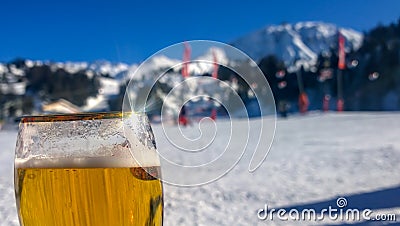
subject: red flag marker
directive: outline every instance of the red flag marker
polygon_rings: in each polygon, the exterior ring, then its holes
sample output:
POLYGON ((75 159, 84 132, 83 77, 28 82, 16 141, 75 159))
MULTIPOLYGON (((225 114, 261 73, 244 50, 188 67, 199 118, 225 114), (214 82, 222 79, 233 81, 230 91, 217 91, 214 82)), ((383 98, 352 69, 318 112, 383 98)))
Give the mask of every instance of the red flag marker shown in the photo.
POLYGON ((342 70, 344 70, 346 65, 345 64, 345 39, 341 33, 339 31, 338 36, 338 43, 339 48, 338 52, 339 58, 338 64, 337 85, 338 89, 337 93, 337 112, 338 110, 340 112, 344 110, 343 88, 343 78, 342 70))
POLYGON ((341 33, 339 31, 339 39, 338 37, 339 45, 339 51, 338 55, 339 55, 338 67, 340 70, 344 70, 346 65, 345 64, 345 39, 341 33))
POLYGON ((210 118, 215 121, 217 117, 217 112, 215 108, 213 108, 211 112, 211 114, 210 118))
POLYGON ((213 69, 212 77, 216 79, 218 78, 218 70, 219 66, 217 62, 217 58, 214 50, 212 50, 213 60, 214 63, 213 64, 214 68, 213 69))
POLYGON ((299 109, 300 113, 304 113, 303 114, 307 112, 309 106, 309 102, 307 94, 305 92, 301 92, 303 93, 300 93, 299 98, 299 109))
POLYGON ((344 103, 343 99, 338 99, 337 102, 337 111, 342 112, 344 109, 344 103))
POLYGON ((189 77, 189 65, 191 53, 191 49, 188 43, 186 42, 184 42, 184 46, 183 61, 182 74, 183 78, 185 78, 189 77))
POLYGON ((329 107, 330 95, 326 94, 323 99, 323 111, 325 111, 325 112, 329 110, 329 107))

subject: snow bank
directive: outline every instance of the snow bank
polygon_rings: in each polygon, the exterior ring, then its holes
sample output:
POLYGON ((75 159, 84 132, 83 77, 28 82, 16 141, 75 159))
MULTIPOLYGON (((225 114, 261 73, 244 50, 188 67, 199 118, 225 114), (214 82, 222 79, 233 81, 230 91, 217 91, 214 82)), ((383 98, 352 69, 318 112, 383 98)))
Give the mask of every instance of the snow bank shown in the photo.
MULTIPOLYGON (((298 222, 282 221, 265 222, 257 219, 257 210, 268 204, 271 208, 299 206, 305 204, 313 204, 334 199, 339 196, 350 197, 384 191, 393 188, 400 190, 400 141, 397 137, 400 133, 400 114, 374 113, 349 113, 337 114, 330 113, 326 114, 311 114, 304 117, 299 116, 277 121, 276 138, 267 159, 255 173, 251 174, 247 171, 250 156, 246 154, 233 171, 215 183, 192 188, 186 188, 164 185, 165 225, 325 225, 329 222, 298 222)), ((0 226, 18 225, 13 190, 13 154, 15 145, 16 131, 0 131, 0 173, 0 226)), ((384 200, 375 200, 382 205, 369 206, 373 211, 385 213, 395 212, 400 221, 400 204, 394 207, 386 207, 384 203, 395 202, 400 197, 397 192, 397 197, 383 196, 384 200)), ((157 137, 158 147, 162 149, 164 140, 157 137)), ((227 122, 217 120, 217 126, 228 126, 227 122)), ((153 127, 156 135, 160 132, 160 124, 153 127)), ((257 123, 259 120, 253 120, 249 123, 257 123)), ((336 224, 344 222, 330 222, 336 224)), ((193 133, 198 132, 193 128, 193 133)), ((380 198, 376 196, 372 200, 380 198)))

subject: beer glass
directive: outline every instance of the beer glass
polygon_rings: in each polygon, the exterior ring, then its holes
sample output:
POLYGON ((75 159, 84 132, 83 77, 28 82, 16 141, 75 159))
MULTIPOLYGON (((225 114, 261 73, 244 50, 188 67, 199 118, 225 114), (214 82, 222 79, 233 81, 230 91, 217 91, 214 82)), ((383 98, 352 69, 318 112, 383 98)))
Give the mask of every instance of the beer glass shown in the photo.
POLYGON ((83 113, 64 115, 34 116, 22 118, 19 128, 15 159, 15 191, 20 225, 56 226, 89 225, 99 226, 104 225, 110 226, 135 225, 162 225, 163 209, 163 201, 162 184, 160 180, 160 165, 155 146, 154 137, 147 118, 144 114, 130 113, 83 113))

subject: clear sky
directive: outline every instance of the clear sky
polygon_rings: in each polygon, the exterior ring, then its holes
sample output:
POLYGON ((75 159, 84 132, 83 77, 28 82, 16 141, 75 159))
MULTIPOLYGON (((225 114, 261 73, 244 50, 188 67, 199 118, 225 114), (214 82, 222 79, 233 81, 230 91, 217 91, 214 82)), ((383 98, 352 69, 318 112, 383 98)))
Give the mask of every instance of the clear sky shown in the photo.
POLYGON ((328 22, 362 31, 366 31, 379 23, 386 24, 397 21, 400 17, 400 0, 271 0, 249 1, 217 0, 207 1, 153 1, 149 0, 129 1, 109 0, 79 1, 75 0, 65 1, 44 0, 26 1, 4 0, 0 5, 0 61, 8 61, 18 57, 40 60, 65 61, 80 61, 109 60, 115 62, 121 61, 128 63, 140 62, 162 48, 174 43, 194 39, 209 39, 228 43, 248 33, 272 24, 279 24, 283 22, 314 21, 321 21, 328 22))

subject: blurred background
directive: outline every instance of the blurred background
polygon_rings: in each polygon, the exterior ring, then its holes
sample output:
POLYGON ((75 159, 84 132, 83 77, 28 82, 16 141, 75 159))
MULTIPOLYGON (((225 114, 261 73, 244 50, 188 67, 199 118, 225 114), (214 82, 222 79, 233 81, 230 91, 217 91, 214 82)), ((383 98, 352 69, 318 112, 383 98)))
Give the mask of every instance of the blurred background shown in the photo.
MULTIPOLYGON (((277 115, 275 139, 267 159, 253 175, 247 172, 248 162, 240 161, 237 168, 215 183, 189 189, 165 185, 165 224, 170 225, 297 225, 400 225, 400 142, 398 138, 400 131, 400 16, 400 0, 277 1, 204 1, 198 2, 110 1, 6 1, 1 3, 0 64, 0 161, 2 175, 0 179, 0 220, 0 225, 18 225, 13 189, 12 166, 18 122, 22 115, 87 112, 120 111, 128 81, 133 79, 138 88, 135 93, 139 95, 154 77, 166 72, 152 88, 152 104, 147 110, 155 132, 158 147, 167 147, 168 141, 156 135, 162 133, 160 114, 162 104, 169 105, 173 128, 178 123, 188 126, 182 130, 196 138, 195 122, 204 117, 211 117, 221 129, 230 127, 225 108, 208 99, 197 99, 186 104, 184 114, 171 103, 162 101, 175 84, 187 78, 207 76, 221 79, 234 88, 245 104, 246 111, 233 112, 233 120, 241 120, 247 114, 251 117, 250 125, 259 126, 261 113, 255 102, 254 89, 261 88, 254 84, 248 84, 237 74, 226 66, 244 72, 255 65, 251 62, 234 59, 222 49, 208 46, 201 50, 192 48, 185 40, 214 40, 232 45, 251 57, 262 71, 273 93, 277 115), (298 209, 313 208, 320 210, 330 205, 336 207, 337 197, 346 197, 350 207, 369 208, 376 213, 396 214, 397 221, 264 222, 257 219, 257 211, 267 203, 271 208, 298 209), (158 51, 178 42, 178 48, 168 56, 156 55, 147 62, 147 67, 134 74, 141 63, 158 51), (208 60, 209 64, 180 64, 185 60, 208 60)), ((206 84, 198 84, 197 89, 212 89, 206 84)), ((240 138, 249 135, 239 130, 240 138)))
MULTIPOLYGON (((228 2, 217 2, 205 1, 195 6, 189 6, 183 2, 150 4, 118 1, 114 3, 93 1, 58 3, 41 1, 37 2, 7 2, 3 4, 3 32, 0 38, 0 118, 3 125, 25 114, 64 113, 87 111, 111 111, 120 110, 126 85, 140 63, 157 51, 172 44, 193 39, 209 39, 228 43, 248 54, 260 67, 269 83, 274 95, 278 112, 283 116, 293 113, 318 110, 325 111, 397 111, 400 107, 400 70, 400 21, 397 1, 339 1, 334 3, 322 2, 300 2, 292 1, 239 4, 228 2)), ((202 70, 190 69, 191 76, 210 76, 217 72, 219 79, 229 82, 237 82, 239 94, 247 106, 252 103, 252 97, 248 95, 250 86, 235 74, 223 67, 219 67, 216 72, 214 66, 202 70)), ((177 51, 174 58, 159 57, 153 61, 150 69, 139 79, 144 83, 157 74, 183 60, 186 50, 182 44, 182 51, 177 51)), ((187 59, 205 59, 238 67, 248 67, 248 62, 237 62, 227 57, 223 50, 213 51, 205 48, 203 52, 190 53, 187 59)), ((154 89, 170 90, 173 84, 160 81, 154 89)), ((182 68, 177 68, 168 76, 179 77, 182 73, 182 68)), ((249 115, 257 116, 250 106, 249 115)), ((159 114, 155 106, 151 114, 159 114)), ((217 114, 224 114, 221 108, 217 114)))

